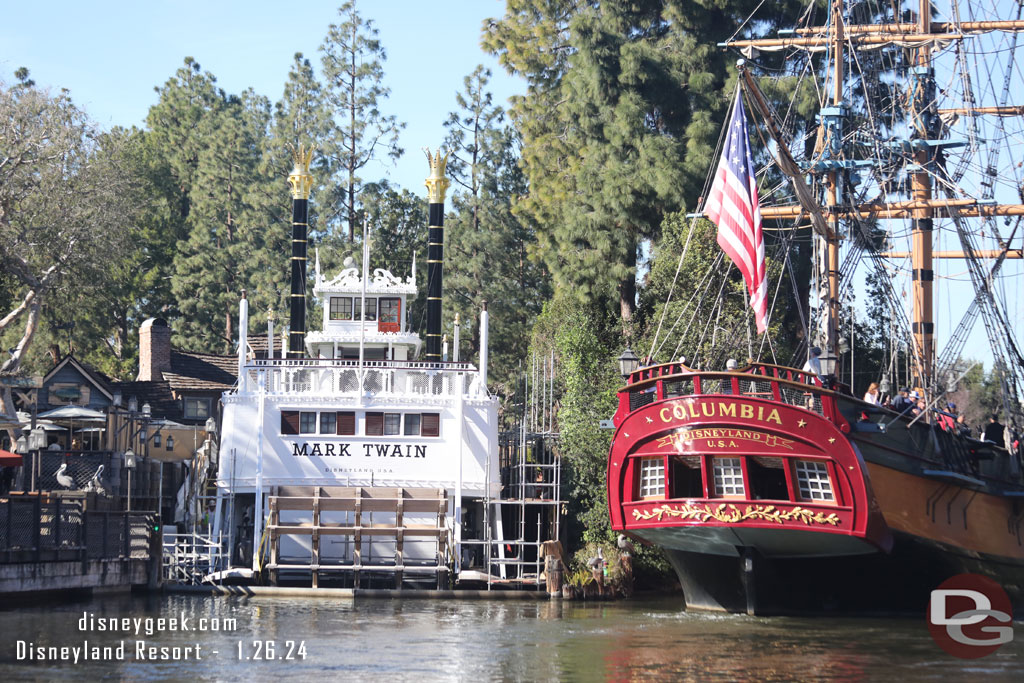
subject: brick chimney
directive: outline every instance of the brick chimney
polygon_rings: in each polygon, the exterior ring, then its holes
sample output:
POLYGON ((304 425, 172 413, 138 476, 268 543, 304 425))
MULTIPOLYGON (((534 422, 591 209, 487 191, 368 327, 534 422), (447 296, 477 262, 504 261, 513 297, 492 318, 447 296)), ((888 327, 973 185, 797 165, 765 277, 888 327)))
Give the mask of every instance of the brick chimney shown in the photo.
POLYGON ((162 372, 170 370, 170 340, 171 332, 166 320, 159 318, 150 318, 143 322, 139 330, 140 340, 138 381, 158 381, 163 379, 162 372))

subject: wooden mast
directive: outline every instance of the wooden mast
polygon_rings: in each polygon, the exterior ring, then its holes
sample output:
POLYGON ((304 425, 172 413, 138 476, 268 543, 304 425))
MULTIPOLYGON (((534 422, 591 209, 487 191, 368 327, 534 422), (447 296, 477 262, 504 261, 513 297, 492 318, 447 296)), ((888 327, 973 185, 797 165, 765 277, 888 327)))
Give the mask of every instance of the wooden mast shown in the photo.
MULTIPOLYGON (((932 255, 933 237, 933 219, 931 207, 924 207, 913 210, 911 243, 912 281, 912 333, 920 364, 920 387, 928 387, 931 381, 935 358, 933 304, 933 284, 934 276, 932 255)), ((932 71, 930 43, 924 42, 914 50, 915 79, 910 99, 910 117, 917 139, 930 140, 930 115, 926 110, 930 108, 934 111, 934 83, 932 71)), ((931 199, 932 187, 928 169, 933 153, 930 147, 924 146, 914 154, 916 169, 911 174, 911 199, 916 202, 926 202, 931 199)), ((920 0, 917 26, 919 33, 925 33, 931 27, 930 0, 920 0)))
MULTIPOLYGON (((839 233, 838 216, 833 212, 830 221, 830 235, 826 238, 827 252, 827 283, 828 293, 827 336, 826 340, 827 354, 838 362, 839 350, 839 332, 838 325, 840 308, 839 297, 839 233)), ((832 103, 834 108, 841 108, 843 103, 844 62, 843 57, 844 40, 842 10, 842 0, 833 0, 831 8, 833 35, 833 57, 834 61, 832 103)), ((838 203, 838 170, 831 170, 827 176, 827 209, 834 209, 838 203)), ((831 135, 842 135, 840 124, 831 127, 831 135)), ((826 140, 825 144, 831 143, 826 140)))
MULTIPOLYGON (((833 0, 830 7, 831 26, 799 29, 797 37, 729 41, 720 45, 733 48, 782 49, 789 47, 830 47, 834 54, 831 134, 841 134, 843 63, 844 42, 853 45, 905 44, 912 53, 913 87, 909 95, 909 120, 914 140, 913 165, 909 167, 911 199, 906 201, 840 205, 837 185, 838 171, 835 167, 825 169, 826 204, 810 214, 816 227, 827 220, 828 338, 826 344, 830 354, 836 353, 838 308, 838 221, 843 217, 887 219, 912 219, 911 248, 913 287, 912 333, 916 370, 921 386, 927 387, 935 370, 933 299, 933 222, 936 217, 1024 216, 1024 204, 1000 204, 970 199, 933 198, 932 184, 928 166, 935 154, 931 139, 935 136, 934 123, 938 114, 1014 116, 1024 113, 1024 105, 939 110, 936 106, 931 44, 937 40, 959 40, 971 33, 994 31, 1024 31, 1024 21, 932 22, 929 0, 919 0, 919 11, 915 23, 895 23, 872 25, 844 25, 842 19, 842 0, 833 0)), ((791 219, 809 215, 806 206, 761 206, 761 213, 764 220, 791 219)), ((999 251, 1009 258, 1020 258, 1022 252, 1005 244, 999 251)), ((940 258, 961 258, 961 253, 941 252, 940 258)), ((758 92, 749 73, 744 75, 753 92, 758 92)), ((769 124, 769 129, 781 146, 783 142, 769 124)), ((823 125, 827 118, 823 110, 823 125)))

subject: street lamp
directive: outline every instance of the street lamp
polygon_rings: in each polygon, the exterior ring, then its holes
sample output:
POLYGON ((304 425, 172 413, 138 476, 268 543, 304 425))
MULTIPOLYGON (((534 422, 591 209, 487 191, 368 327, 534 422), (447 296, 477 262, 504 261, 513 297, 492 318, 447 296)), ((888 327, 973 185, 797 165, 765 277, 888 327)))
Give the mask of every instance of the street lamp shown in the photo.
POLYGON ((617 359, 620 369, 620 373, 624 380, 628 381, 629 377, 639 367, 639 359, 633 351, 628 346, 617 359))
POLYGON ((128 472, 127 511, 131 512, 132 477, 132 471, 137 467, 137 457, 133 450, 129 449, 124 452, 124 465, 128 472))
POLYGON ((174 445, 174 440, 172 435, 168 435, 166 439, 166 451, 170 452, 173 451, 174 445))
POLYGON ((822 371, 822 375, 826 377, 830 376, 834 376, 838 359, 829 351, 822 355, 819 359, 822 371))
POLYGON ((206 420, 205 425, 205 431, 209 434, 215 434, 217 431, 217 425, 215 419, 211 416, 206 420))

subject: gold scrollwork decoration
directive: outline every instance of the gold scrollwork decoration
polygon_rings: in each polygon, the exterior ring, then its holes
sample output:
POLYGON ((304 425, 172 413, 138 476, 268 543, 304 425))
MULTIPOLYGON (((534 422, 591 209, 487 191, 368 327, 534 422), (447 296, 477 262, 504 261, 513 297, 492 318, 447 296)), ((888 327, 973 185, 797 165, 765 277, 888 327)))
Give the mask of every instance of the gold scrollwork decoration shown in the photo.
POLYGON ((787 522, 799 522, 806 525, 815 524, 825 524, 836 526, 840 523, 839 517, 834 513, 825 514, 797 506, 788 510, 782 510, 773 505, 748 505, 741 511, 737 505, 723 503, 716 506, 708 504, 687 503, 673 506, 666 504, 647 510, 633 510, 634 519, 640 521, 655 519, 661 522, 665 517, 704 522, 713 520, 724 523, 737 523, 750 520, 765 521, 780 524, 787 522))

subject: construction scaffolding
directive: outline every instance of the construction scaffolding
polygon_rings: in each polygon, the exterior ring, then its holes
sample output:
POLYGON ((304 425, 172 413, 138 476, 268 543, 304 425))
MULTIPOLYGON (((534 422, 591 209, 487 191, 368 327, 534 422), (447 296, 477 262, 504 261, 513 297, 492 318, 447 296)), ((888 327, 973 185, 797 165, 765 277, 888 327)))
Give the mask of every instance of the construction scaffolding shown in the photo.
POLYGON ((562 509, 562 484, 561 461, 557 449, 556 415, 554 393, 554 353, 547 358, 534 356, 528 369, 522 373, 514 403, 517 419, 512 428, 499 434, 499 458, 501 493, 498 498, 487 497, 482 500, 485 517, 484 538, 476 540, 463 540, 463 546, 471 548, 472 566, 486 565, 482 571, 463 571, 459 581, 486 581, 489 590, 493 585, 539 588, 545 583, 543 546, 545 542, 560 541, 562 509))

